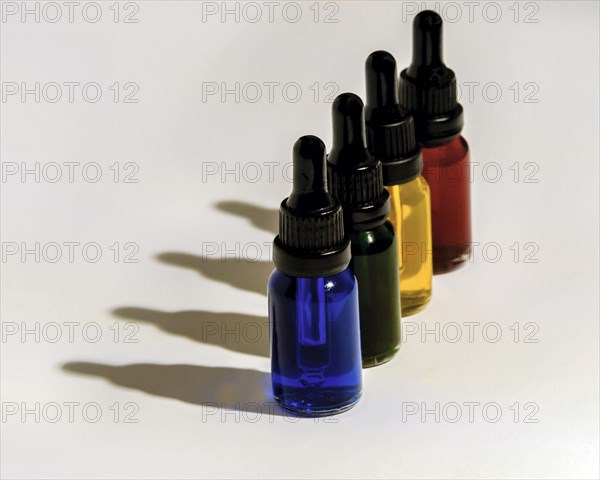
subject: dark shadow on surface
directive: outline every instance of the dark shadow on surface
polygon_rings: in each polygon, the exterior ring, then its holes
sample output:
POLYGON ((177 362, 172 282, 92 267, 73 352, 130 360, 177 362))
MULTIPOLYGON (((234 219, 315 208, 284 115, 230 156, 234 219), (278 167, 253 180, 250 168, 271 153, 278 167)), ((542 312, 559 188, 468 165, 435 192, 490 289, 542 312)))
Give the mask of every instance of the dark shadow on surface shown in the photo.
MULTIPOLYGON (((254 370, 218 367, 210 367, 181 364, 142 364, 114 365, 86 362, 71 362, 61 366, 64 372, 102 378, 115 385, 140 391, 155 396, 174 399, 190 404, 215 407, 221 409, 246 411, 256 417, 257 411, 265 415, 292 416, 283 412, 270 395, 270 375, 254 370)), ((216 409, 213 413, 216 419, 218 414, 216 409)))
POLYGON ((250 221, 252 225, 275 235, 278 233, 278 217, 279 213, 278 209, 273 209, 262 207, 258 205, 239 201, 222 201, 215 204, 217 210, 244 218, 250 221))
POLYGON ((166 252, 156 256, 159 261, 172 265, 191 269, 210 279, 227 284, 233 287, 252 292, 266 295, 268 279, 274 267, 270 261, 253 261, 236 258, 215 258, 205 257, 179 252, 166 252))
POLYGON ((240 353, 269 357, 269 330, 268 319, 264 317, 227 312, 221 313, 205 311, 186 311, 170 312, 134 307, 121 307, 112 312, 114 316, 120 319, 127 319, 149 323, 168 333, 185 337, 202 343, 219 346, 240 353))

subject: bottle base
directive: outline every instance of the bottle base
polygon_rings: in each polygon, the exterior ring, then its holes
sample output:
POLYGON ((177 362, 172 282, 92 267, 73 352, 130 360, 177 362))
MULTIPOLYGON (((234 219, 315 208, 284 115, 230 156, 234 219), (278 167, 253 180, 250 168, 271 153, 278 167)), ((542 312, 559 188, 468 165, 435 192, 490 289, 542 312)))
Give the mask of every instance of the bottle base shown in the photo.
POLYGON ((350 409, 357 403, 361 396, 361 390, 357 389, 341 388, 335 389, 316 389, 312 391, 307 391, 307 389, 295 389, 291 390, 287 389, 285 393, 275 394, 274 398, 280 404, 282 408, 298 416, 309 417, 318 417, 329 416, 342 413, 350 409))
POLYGON ((417 294, 405 295, 401 295, 401 313, 403 318, 413 315, 419 312, 424 309, 429 302, 431 297, 431 291, 417 294))
POLYGON ((457 256, 456 246, 445 248, 434 248, 433 259, 433 274, 438 275, 452 272, 464 266, 471 253, 470 245, 462 248, 457 256), (451 251, 452 255, 448 255, 449 251, 451 251))
POLYGON ((398 345, 393 351, 383 354, 362 359, 362 369, 370 368, 384 364, 390 361, 398 352, 400 347, 398 345))

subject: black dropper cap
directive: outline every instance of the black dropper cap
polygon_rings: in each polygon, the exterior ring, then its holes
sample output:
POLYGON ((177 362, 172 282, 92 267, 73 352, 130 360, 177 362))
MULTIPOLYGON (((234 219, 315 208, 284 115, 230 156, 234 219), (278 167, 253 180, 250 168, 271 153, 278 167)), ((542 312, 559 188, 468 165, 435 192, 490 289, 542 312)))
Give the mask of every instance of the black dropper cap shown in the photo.
POLYGON ((332 106, 333 146, 327 158, 328 182, 330 191, 341 203, 344 211, 346 230, 355 231, 373 228, 385 222, 390 212, 389 194, 384 188, 381 162, 372 155, 367 148, 364 120, 364 106, 362 101, 357 95, 350 93, 340 94, 334 101, 332 106))
POLYGON ((368 143, 369 148, 373 155, 382 162, 384 184, 388 186, 405 183, 417 177, 421 174, 423 164, 422 160, 421 149, 416 140, 414 122, 409 112, 400 106, 398 96, 398 82, 396 61, 390 53, 383 51, 375 51, 367 59, 365 65, 367 99, 366 110, 366 124, 368 143))
POLYGON ((419 13, 415 18, 413 24, 413 55, 412 62, 408 68, 402 71, 400 76, 399 93, 400 103, 411 112, 415 120, 417 137, 420 142, 427 146, 445 143, 459 135, 463 127, 463 108, 457 101, 456 77, 453 71, 444 64, 442 54, 442 19, 438 14, 432 11, 426 10, 419 13))
POLYGON ((340 203, 328 192, 326 177, 326 151, 324 143, 317 136, 302 136, 293 146, 293 188, 291 194, 281 204, 279 212, 279 234, 274 240, 273 261, 277 269, 289 276, 308 278, 322 277, 336 274, 347 268, 351 259, 349 241, 344 232, 343 215, 340 203))

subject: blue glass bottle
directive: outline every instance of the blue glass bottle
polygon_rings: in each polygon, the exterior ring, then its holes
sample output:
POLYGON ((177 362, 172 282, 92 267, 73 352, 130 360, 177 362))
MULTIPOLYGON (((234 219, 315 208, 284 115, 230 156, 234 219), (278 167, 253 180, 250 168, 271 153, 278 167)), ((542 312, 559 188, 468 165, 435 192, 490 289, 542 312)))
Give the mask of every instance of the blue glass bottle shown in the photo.
POLYGON ((358 297, 358 286, 353 273, 348 267, 351 258, 349 241, 344 232, 342 211, 338 202, 328 193, 326 179, 325 146, 318 137, 306 136, 299 139, 294 146, 294 180, 292 194, 281 203, 279 235, 274 240, 273 260, 276 267, 269 280, 268 287, 269 316, 271 329, 271 353, 273 393, 277 401, 286 409, 303 416, 323 416, 342 412, 352 407, 360 399, 362 382, 358 297))
POLYGON ((272 326, 272 369, 273 389, 275 397, 284 407, 295 412, 313 416, 333 414, 348 409, 359 399, 361 390, 361 371, 360 342, 357 311, 358 307, 357 282, 349 268, 332 276, 317 278, 296 278, 288 276, 275 269, 269 280, 269 303, 272 326))

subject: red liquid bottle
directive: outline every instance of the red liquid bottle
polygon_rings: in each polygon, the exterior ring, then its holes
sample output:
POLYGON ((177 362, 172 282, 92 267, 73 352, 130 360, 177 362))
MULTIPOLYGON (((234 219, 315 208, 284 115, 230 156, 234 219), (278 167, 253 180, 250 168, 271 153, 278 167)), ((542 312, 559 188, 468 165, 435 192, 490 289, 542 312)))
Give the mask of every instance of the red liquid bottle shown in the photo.
POLYGON ((414 117, 417 139, 422 144, 424 165, 422 174, 430 186, 432 217, 433 269, 435 274, 453 271, 468 259, 471 251, 470 171, 469 149, 467 142, 460 134, 463 127, 463 108, 457 101, 456 77, 453 71, 444 64, 442 56, 442 18, 434 11, 422 11, 415 18, 413 24, 413 56, 411 65, 400 73, 399 92, 400 102, 414 117))

